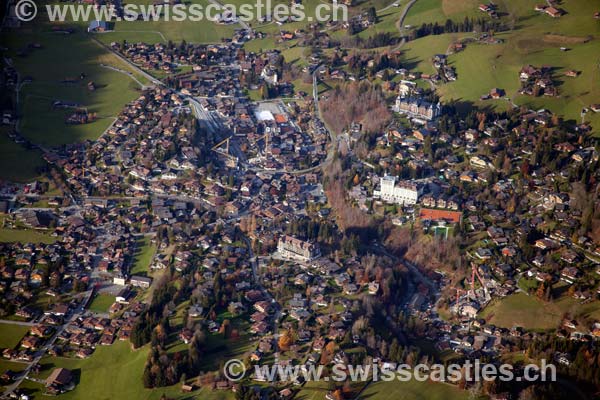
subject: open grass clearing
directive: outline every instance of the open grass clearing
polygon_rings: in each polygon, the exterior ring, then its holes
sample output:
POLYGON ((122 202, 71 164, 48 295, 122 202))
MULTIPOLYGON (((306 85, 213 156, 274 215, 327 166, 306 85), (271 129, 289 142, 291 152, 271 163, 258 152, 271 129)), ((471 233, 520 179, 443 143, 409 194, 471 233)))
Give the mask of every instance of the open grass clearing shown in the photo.
POLYGON ((107 313, 110 307, 115 301, 115 296, 110 295, 101 293, 95 296, 92 301, 89 307, 89 310, 94 312, 101 313, 107 313))
MULTIPOLYGON (((91 357, 83 360, 57 357, 47 357, 41 360, 42 370, 38 379, 48 376, 52 369, 59 367, 67 368, 73 371, 77 385, 74 390, 60 395, 61 400, 74 400, 84 398, 88 400, 122 399, 135 400, 159 400, 163 394, 172 399, 185 399, 198 398, 212 400, 226 400, 234 398, 232 393, 228 391, 218 392, 204 388, 190 393, 182 393, 178 384, 169 387, 154 389, 144 389, 142 382, 143 369, 149 350, 148 346, 132 351, 129 341, 119 341, 110 346, 99 346, 91 357)), ((56 397, 42 396, 43 388, 41 384, 25 380, 21 387, 37 399, 52 399, 56 397)))
POLYGON ((13 348, 18 345, 18 344, 25 334, 29 331, 29 327, 27 326, 20 325, 8 323, 0 323, 0 348, 13 348))
POLYGON ((407 382, 394 381, 373 383, 367 387, 364 391, 358 398, 362 400, 392 400, 396 399, 411 400, 466 400, 470 398, 469 392, 460 389, 450 384, 430 382, 420 382, 414 379, 407 382))
POLYGON ((104 67, 99 64, 111 65, 128 71, 127 65, 99 45, 93 42, 87 34, 79 32, 68 35, 49 32, 49 26, 45 25, 38 30, 27 33, 16 31, 3 34, 0 44, 8 48, 7 55, 11 58, 22 79, 28 78, 32 81, 23 85, 20 92, 19 113, 21 117, 19 127, 22 134, 33 142, 45 146, 54 146, 97 138, 112 122, 124 105, 136 97, 140 89, 139 85, 127 75, 104 67), (58 109, 52 107, 53 102, 57 100, 87 109, 98 117, 94 122, 80 125, 66 125, 65 118, 73 112, 74 108, 58 109), (93 81, 97 89, 91 92, 86 85, 93 81), (31 43, 39 44, 39 48, 26 50, 31 43))
POLYGON ((46 232, 30 229, 18 229, 0 228, 0 242, 7 243, 19 242, 22 243, 45 243, 49 244, 55 242, 57 238, 52 236, 46 232))
MULTIPOLYGON (((504 21, 513 25, 515 29, 495 35, 504 42, 494 45, 468 43, 465 50, 449 56, 449 63, 456 68, 457 81, 437 85, 438 92, 444 102, 456 101, 459 109, 467 110, 473 105, 502 111, 512 107, 512 102, 519 106, 523 105, 535 109, 545 108, 562 115, 568 120, 579 121, 581 109, 599 101, 600 97, 600 70, 597 59, 589 55, 600 54, 600 25, 592 16, 596 9, 594 3, 583 0, 576 0, 560 5, 567 13, 558 19, 534 11, 535 1, 526 0, 522 2, 499 1, 499 7, 506 15, 502 17, 504 21), (519 86, 518 71, 526 64, 538 65, 550 65, 555 67, 554 78, 559 90, 559 97, 535 97, 518 95, 519 86), (480 101, 480 97, 494 88, 505 89, 508 99, 480 101), (581 72, 576 78, 565 77, 565 72, 572 69, 581 72), (567 47, 569 51, 561 51, 559 47, 567 47)), ((437 53, 444 53, 450 43, 473 35, 464 33, 424 37, 408 43, 403 49, 408 66, 425 73, 434 73, 430 58, 437 53)), ((432 20, 444 23, 449 5, 442 0, 418 0, 411 9, 406 22, 411 25, 411 16, 422 22, 428 22, 426 15, 435 16, 432 20)), ((589 112, 585 118, 596 127, 600 126, 600 114, 589 112)), ((467 7, 468 2, 455 2, 457 7, 467 7)), ((455 15, 462 14, 457 10, 455 15)))
POLYGON ((0 179, 5 179, 18 182, 27 182, 32 180, 39 176, 39 170, 46 165, 39 151, 24 148, 22 145, 16 143, 8 137, 8 132, 5 127, 0 130, 0 179))
MULTIPOLYGON (((584 304, 579 301, 564 294, 559 298, 549 302, 545 302, 539 299, 534 295, 528 295, 524 293, 516 293, 492 303, 485 308, 480 314, 481 317, 485 318, 488 322, 501 327, 510 328, 514 326, 519 326, 529 330, 535 330, 539 331, 550 330, 558 328, 564 315, 568 313, 572 318, 583 317, 583 318, 596 319, 600 318, 600 301, 594 301, 584 304)), ((556 286, 554 292, 557 292, 556 286)))
POLYGON ((156 252, 156 245, 151 243, 151 237, 145 236, 137 241, 137 245, 136 250, 134 255, 133 264, 131 271, 131 275, 142 275, 146 276, 149 275, 149 268, 153 258, 156 252))

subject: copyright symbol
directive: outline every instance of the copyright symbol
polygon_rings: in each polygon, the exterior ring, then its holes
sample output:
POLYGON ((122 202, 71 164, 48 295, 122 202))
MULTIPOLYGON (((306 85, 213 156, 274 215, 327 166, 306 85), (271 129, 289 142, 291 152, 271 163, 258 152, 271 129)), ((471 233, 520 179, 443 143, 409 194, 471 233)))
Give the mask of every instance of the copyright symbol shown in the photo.
POLYGON ((37 14, 37 6, 33 0, 19 0, 15 6, 15 14, 18 19, 24 22, 28 22, 34 19, 37 14))
POLYGON ((230 381, 235 382, 241 380, 244 376, 246 371, 246 367, 242 361, 238 359, 231 359, 226 362, 223 368, 223 372, 226 378, 230 381))

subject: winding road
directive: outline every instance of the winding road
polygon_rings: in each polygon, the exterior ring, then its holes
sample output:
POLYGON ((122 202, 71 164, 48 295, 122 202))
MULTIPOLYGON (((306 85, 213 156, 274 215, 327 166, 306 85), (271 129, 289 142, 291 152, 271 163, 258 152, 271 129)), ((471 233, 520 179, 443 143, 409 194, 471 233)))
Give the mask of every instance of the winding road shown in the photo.
POLYGON ((418 0, 412 0, 407 3, 403 9, 401 14, 400 17, 396 23, 396 27, 400 34, 402 38, 400 43, 393 50, 395 51, 403 47, 406 42, 406 40, 404 34, 404 21, 410 9, 415 3, 418 0))

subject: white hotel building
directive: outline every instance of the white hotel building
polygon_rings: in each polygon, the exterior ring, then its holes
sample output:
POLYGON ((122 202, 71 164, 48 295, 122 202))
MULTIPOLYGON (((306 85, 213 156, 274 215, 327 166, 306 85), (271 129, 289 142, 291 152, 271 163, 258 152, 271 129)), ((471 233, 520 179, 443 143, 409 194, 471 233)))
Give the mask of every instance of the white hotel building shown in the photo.
POLYGON ((396 185, 396 177, 386 175, 380 179, 380 190, 374 190, 374 197, 379 197, 384 201, 390 203, 394 203, 402 205, 409 205, 416 204, 420 195, 422 194, 422 186, 420 186, 414 182, 400 182, 396 185))

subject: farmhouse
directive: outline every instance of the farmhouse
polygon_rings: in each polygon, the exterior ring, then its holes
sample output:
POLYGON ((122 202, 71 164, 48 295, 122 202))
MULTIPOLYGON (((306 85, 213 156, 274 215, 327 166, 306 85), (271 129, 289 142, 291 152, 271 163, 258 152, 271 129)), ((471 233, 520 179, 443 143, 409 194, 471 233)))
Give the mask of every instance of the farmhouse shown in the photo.
POLYGON ((554 18, 560 17, 562 14, 562 12, 554 7, 547 7, 544 11, 546 14, 554 18))
POLYGON ((107 22, 103 21, 93 20, 95 21, 91 21, 87 29, 88 33, 99 32, 104 32, 109 30, 107 22))
POLYGON ((498 99, 504 96, 505 95, 505 91, 503 89, 495 88, 490 91, 490 96, 494 99, 498 99))
POLYGON ((72 375, 70 370, 63 368, 55 368, 46 380, 46 387, 54 386, 55 387, 60 387, 68 385, 72 380, 72 375))

